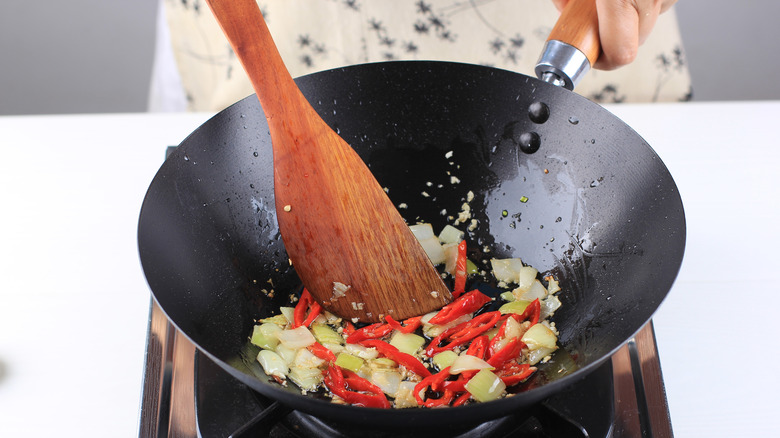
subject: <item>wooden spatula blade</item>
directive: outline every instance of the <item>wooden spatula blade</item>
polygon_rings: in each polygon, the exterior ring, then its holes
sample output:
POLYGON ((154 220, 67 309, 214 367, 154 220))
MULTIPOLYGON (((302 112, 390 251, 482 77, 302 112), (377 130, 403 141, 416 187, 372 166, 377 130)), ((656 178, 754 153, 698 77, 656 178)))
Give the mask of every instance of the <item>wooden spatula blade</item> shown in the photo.
POLYGON ((274 177, 277 217, 285 246, 297 272, 310 293, 328 310, 342 317, 375 323, 388 315, 400 320, 435 310, 451 300, 451 295, 420 245, 360 157, 320 117, 306 100, 289 74, 270 34, 255 0, 206 0, 248 75, 257 94, 269 124, 274 156, 274 177))

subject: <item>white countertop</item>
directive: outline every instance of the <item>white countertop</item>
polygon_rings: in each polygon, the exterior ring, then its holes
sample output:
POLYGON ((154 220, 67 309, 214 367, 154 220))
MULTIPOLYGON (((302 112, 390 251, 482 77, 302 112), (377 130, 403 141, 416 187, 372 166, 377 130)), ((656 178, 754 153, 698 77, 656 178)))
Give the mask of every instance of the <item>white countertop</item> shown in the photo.
MULTIPOLYGON (((138 259, 136 240, 137 219, 145 191, 164 158, 165 145, 176 145, 208 118, 209 114, 119 114, 113 115, 41 116, 0 117, 0 187, 3 210, 0 216, 0 436, 137 436, 144 352, 150 296, 138 259)), ((780 235, 780 143, 776 134, 780 120, 780 102, 742 102, 633 105, 609 106, 612 111, 639 132, 661 156, 676 180, 685 205, 688 233, 685 259, 677 281, 654 319, 659 351, 675 436, 683 437, 779 436, 780 430, 776 416, 780 410, 779 348, 780 286, 775 276, 780 235)))

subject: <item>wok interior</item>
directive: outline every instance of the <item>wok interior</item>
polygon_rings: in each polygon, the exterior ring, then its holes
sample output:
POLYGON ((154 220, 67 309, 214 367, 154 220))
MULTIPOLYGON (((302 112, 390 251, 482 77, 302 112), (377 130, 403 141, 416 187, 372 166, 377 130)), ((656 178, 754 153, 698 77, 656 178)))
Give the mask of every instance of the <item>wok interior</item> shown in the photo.
MULTIPOLYGON (((648 321, 670 288, 682 260, 685 237, 684 213, 675 184, 661 160, 638 135, 604 109, 572 93, 521 75, 485 67, 435 62, 396 62, 364 65, 315 74, 298 79, 299 86, 325 120, 357 150, 409 223, 430 222, 437 231, 457 217, 467 199, 477 228, 467 232, 471 258, 480 264, 491 257, 516 257, 561 281, 563 306, 554 316, 564 351, 547 366, 556 371, 564 361, 571 374, 556 380, 542 369, 519 395, 498 401, 457 408, 463 421, 495 417, 544 399, 596 367, 648 321), (519 148, 536 134, 540 150, 529 155, 519 148), (549 109, 549 118, 539 117, 540 102, 549 109)), ((139 226, 139 246, 143 267, 156 300, 171 320, 211 358, 252 388, 304 411, 359 422, 395 424, 399 415, 408 421, 453 421, 449 410, 404 410, 384 412, 335 405, 302 395, 296 388, 270 384, 250 354, 241 355, 255 319, 275 313, 299 287, 276 225, 272 181, 272 159, 268 129, 257 99, 252 95, 215 116, 186 139, 164 163, 149 190, 142 209, 139 226)))

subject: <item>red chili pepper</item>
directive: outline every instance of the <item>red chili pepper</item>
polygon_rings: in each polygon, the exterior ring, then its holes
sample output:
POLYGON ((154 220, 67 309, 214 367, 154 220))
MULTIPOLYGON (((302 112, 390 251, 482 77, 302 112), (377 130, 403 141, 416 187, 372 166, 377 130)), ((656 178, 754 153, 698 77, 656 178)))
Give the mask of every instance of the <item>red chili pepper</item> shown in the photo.
POLYGON ((426 350, 426 354, 431 357, 442 351, 449 350, 457 346, 464 344, 481 335, 492 328, 501 317, 500 311, 493 311, 484 313, 472 319, 447 330, 432 340, 426 350), (443 346, 439 346, 442 342, 449 339, 451 341, 443 346))
POLYGON ((393 327, 388 324, 380 323, 376 323, 357 330, 346 338, 346 343, 356 344, 368 339, 375 339, 383 337, 393 331, 393 327))
POLYGON ((535 325, 539 322, 541 309, 540 302, 538 298, 537 298, 528 305, 520 316, 520 320, 523 321, 530 319, 531 325, 535 325))
POLYGON ((308 290, 304 288, 300 298, 294 309, 293 317, 294 317, 292 328, 296 328, 300 326, 309 326, 321 312, 322 308, 320 304, 314 301, 308 290))
POLYGON ((465 393, 461 395, 457 398, 455 400, 452 404, 453 407, 461 406, 465 404, 470 399, 471 395, 469 392, 465 392, 465 393))
POLYGON ((454 320, 462 316, 476 311, 491 300, 491 298, 477 290, 474 290, 462 295, 452 302, 444 306, 429 322, 432 324, 445 324, 454 320))
POLYGON ((421 326, 422 322, 422 316, 413 317, 408 319, 404 320, 404 325, 402 325, 391 316, 387 315, 385 318, 387 322, 393 329, 406 334, 411 333, 421 326))
POLYGON ((450 367, 447 367, 435 374, 427 376, 414 387, 414 396, 419 405, 425 405, 425 402, 420 395, 421 392, 426 391, 429 387, 434 391, 439 391, 444 387, 445 381, 450 375, 450 367))
POLYGON ((467 354, 477 357, 484 360, 487 350, 487 346, 489 342, 489 337, 486 335, 481 335, 472 341, 467 351, 467 354))
POLYGON ((490 357, 487 361, 490 365, 496 368, 501 368, 505 363, 518 357, 523 349, 526 345, 520 338, 516 337, 510 340, 506 345, 490 357))
POLYGON ((361 345, 376 348, 377 351, 384 356, 404 366, 409 370, 422 377, 427 377, 431 375, 430 371, 414 356, 400 351, 394 346, 386 342, 379 340, 368 339, 360 342, 361 345))
POLYGON ((349 370, 343 370, 343 372, 347 385, 351 390, 367 392, 372 395, 377 399, 377 407, 388 408, 390 407, 389 403, 381 388, 355 373, 349 370))
POLYGON ((532 367, 528 364, 519 364, 513 361, 505 363, 501 368, 493 372, 508 386, 512 386, 525 380, 529 377, 536 371, 536 367, 532 367))
POLYGON ((342 334, 343 336, 348 337, 356 331, 355 327, 354 326, 351 322, 347 321, 346 320, 345 325, 342 334))
POLYGON ((496 349, 499 342, 504 339, 507 327, 507 323, 509 319, 513 319, 519 322, 520 320, 520 315, 518 314, 513 313, 509 314, 503 315, 499 322, 499 329, 497 333, 491 340, 489 344, 487 352, 487 356, 490 357, 496 353, 496 349))
POLYGON ((467 277, 467 260, 466 241, 464 240, 459 243, 455 269, 455 275, 454 288, 452 294, 456 298, 465 292, 465 285, 467 277))
POLYGON ((321 344, 317 342, 313 343, 306 348, 313 354, 319 358, 331 362, 335 362, 337 358, 333 352, 329 349, 321 344))
POLYGON ((448 406, 452 401, 456 397, 453 391, 445 390, 443 395, 437 399, 431 398, 426 399, 422 406, 427 408, 431 408, 443 406, 448 406))
POLYGON ((342 398, 347 403, 358 406, 380 408, 389 408, 390 404, 379 388, 367 381, 364 382, 359 379, 365 380, 354 374, 349 374, 345 379, 344 372, 351 373, 331 363, 323 372, 325 385, 334 394, 342 398), (369 394, 348 390, 350 384, 355 385, 354 389, 363 388, 371 389, 369 394), (380 391, 377 394, 376 390, 380 391))

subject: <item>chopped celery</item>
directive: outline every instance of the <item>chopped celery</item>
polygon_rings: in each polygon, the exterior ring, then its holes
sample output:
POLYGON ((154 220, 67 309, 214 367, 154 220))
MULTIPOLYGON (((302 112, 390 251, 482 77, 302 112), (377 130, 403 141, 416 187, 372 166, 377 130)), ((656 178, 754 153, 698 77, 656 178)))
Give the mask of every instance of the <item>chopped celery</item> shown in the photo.
POLYGON ((511 302, 516 300, 515 295, 511 292, 504 292, 500 294, 500 298, 504 300, 504 301, 511 302))
POLYGON ((531 302, 524 300, 517 300, 515 301, 509 302, 502 305, 498 310, 503 314, 510 314, 508 313, 522 314, 525 309, 531 302))
POLYGON ((442 370, 447 367, 452 365, 457 358, 458 354, 451 350, 445 350, 435 355, 432 359, 433 363, 437 368, 437 369, 442 370))
POLYGON ((397 331, 395 331, 389 343, 397 348, 402 352, 414 355, 425 343, 425 339, 422 337, 413 333, 404 333, 397 331))
POLYGON ((288 364, 288 366, 292 364, 295 359, 298 350, 287 347, 280 343, 276 347, 274 351, 288 364))
POLYGON ((479 269, 473 261, 467 259, 467 274, 469 275, 473 275, 479 273, 479 269))
POLYGON ((356 356, 350 355, 352 354, 342 352, 338 354, 335 364, 341 367, 357 373, 364 364, 364 360, 356 356))
POLYGON ((286 377, 288 370, 287 363, 276 353, 270 350, 262 350, 257 354, 257 359, 267 375, 270 376, 274 375, 282 378, 286 377))
POLYGON ((466 390, 471 394, 474 399, 481 402, 486 402, 500 398, 506 387, 502 380, 491 371, 486 369, 482 369, 473 376, 465 385, 466 390))
POLYGON ((254 326, 250 341, 251 343, 264 349, 271 350, 275 349, 279 342, 279 338, 275 335, 283 330, 279 325, 269 322, 254 326))
POLYGON ((336 344, 340 345, 344 343, 344 338, 329 326, 325 324, 318 324, 316 323, 311 325, 311 330, 314 336, 319 343, 324 344, 336 344))

